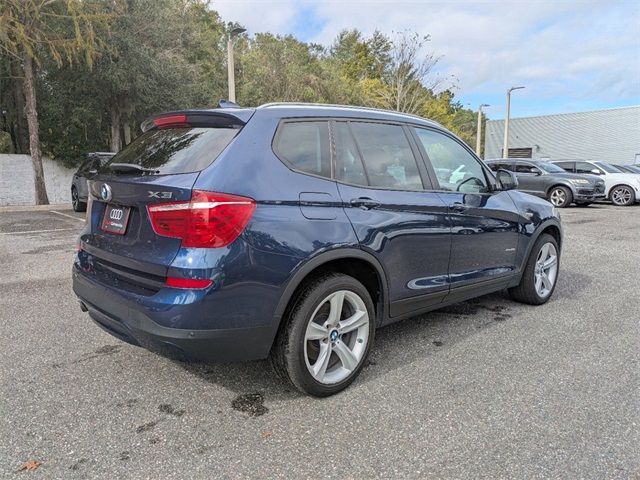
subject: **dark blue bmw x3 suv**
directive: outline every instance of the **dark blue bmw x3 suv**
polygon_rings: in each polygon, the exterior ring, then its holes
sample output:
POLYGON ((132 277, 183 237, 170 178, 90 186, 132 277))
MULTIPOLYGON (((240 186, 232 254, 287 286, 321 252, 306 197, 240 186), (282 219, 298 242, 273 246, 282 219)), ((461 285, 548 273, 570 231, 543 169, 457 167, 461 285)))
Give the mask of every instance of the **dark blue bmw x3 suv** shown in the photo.
POLYGON ((373 343, 376 328, 401 319, 506 288, 515 300, 539 305, 551 298, 558 276, 562 232, 558 212, 547 201, 513 190, 518 182, 510 171, 491 172, 462 141, 437 124, 411 115, 353 107, 300 104, 270 104, 255 108, 225 108, 171 112, 153 117, 142 125, 144 133, 104 165, 90 182, 87 222, 81 234, 73 270, 73 287, 83 308, 98 325, 119 339, 171 357, 200 361, 232 361, 270 358, 276 370, 302 391, 319 397, 334 394, 349 385, 360 372, 373 343))

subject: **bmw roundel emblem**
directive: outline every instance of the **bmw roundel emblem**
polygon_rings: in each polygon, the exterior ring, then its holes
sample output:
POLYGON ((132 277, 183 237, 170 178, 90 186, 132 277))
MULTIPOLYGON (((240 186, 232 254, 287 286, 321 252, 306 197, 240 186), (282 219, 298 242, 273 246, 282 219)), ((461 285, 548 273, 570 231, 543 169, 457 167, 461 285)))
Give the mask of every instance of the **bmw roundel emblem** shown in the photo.
POLYGON ((101 190, 101 196, 102 200, 106 201, 110 201, 112 198, 112 192, 111 187, 107 184, 106 183, 102 185, 101 190))

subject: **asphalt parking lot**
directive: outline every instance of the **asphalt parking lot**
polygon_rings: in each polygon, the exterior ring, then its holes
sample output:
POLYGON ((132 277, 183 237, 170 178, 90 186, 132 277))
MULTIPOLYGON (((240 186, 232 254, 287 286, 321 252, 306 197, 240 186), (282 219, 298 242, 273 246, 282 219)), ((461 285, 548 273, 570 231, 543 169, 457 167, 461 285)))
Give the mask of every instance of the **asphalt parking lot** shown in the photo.
POLYGON ((565 238, 559 285, 551 302, 539 308, 515 304, 499 293, 379 329, 369 365, 348 391, 324 400, 305 397, 274 376, 266 362, 218 365, 185 365, 120 342, 100 330, 79 309, 71 288, 70 271, 76 235, 83 217, 68 210, 0 213, 0 380, 1 384, 0 471, 6 478, 587 478, 640 478, 640 274, 640 207, 622 208, 599 205, 562 210, 565 238), (18 471, 25 461, 40 462, 34 471, 18 471))

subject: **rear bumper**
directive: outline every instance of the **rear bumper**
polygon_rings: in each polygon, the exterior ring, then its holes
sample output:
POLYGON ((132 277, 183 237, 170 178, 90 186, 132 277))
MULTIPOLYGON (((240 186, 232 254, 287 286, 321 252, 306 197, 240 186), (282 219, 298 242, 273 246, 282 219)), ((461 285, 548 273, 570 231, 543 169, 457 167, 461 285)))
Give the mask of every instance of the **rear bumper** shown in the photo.
POLYGON ((180 329, 180 317, 189 316, 190 304, 171 305, 171 316, 175 319, 171 327, 160 324, 153 319, 154 313, 166 312, 167 304, 158 304, 155 309, 147 298, 143 304, 136 299, 94 281, 74 265, 72 274, 74 291, 82 303, 87 309, 90 317, 105 331, 125 342, 142 347, 158 354, 183 361, 226 362, 262 359, 268 356, 273 336, 273 329, 270 325, 252 328, 208 329, 180 329))

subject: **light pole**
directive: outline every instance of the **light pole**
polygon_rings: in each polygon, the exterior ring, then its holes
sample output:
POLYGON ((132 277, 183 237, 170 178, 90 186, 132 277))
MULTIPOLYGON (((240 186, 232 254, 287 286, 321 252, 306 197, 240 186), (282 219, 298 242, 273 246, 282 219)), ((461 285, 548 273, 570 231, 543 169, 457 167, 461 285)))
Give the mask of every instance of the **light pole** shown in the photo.
POLYGON ((507 90, 506 103, 505 125, 504 132, 503 154, 503 158, 508 158, 508 145, 509 123, 510 109, 510 105, 511 91, 519 89, 524 89, 524 86, 520 86, 518 87, 512 87, 507 90))
POLYGON ((229 32, 227 44, 228 64, 228 100, 232 102, 236 102, 235 89, 235 79, 234 56, 233 48, 234 42, 238 35, 239 35, 247 30, 240 27, 236 27, 229 32))
POLYGON ((481 152, 481 146, 482 124, 482 111, 483 107, 488 107, 491 105, 487 104, 481 104, 479 107, 478 112, 477 135, 476 149, 476 153, 480 158, 481 152))

